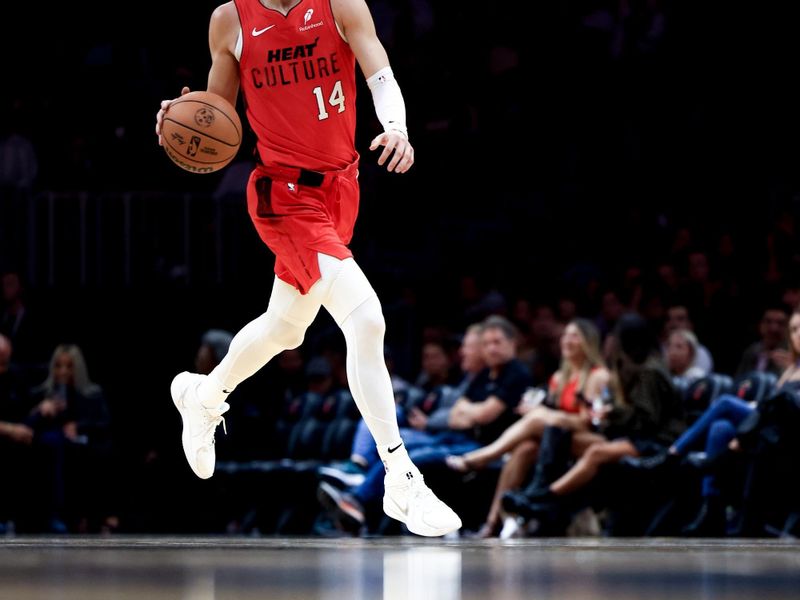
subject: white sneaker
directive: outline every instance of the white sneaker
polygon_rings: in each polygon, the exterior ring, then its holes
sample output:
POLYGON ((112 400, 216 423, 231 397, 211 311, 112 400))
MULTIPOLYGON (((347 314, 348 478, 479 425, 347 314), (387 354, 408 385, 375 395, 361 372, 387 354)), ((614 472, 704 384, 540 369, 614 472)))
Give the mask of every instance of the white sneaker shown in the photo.
POLYGON ((385 477, 385 492, 383 500, 383 509, 387 515, 406 524, 407 528, 413 533, 423 536, 443 536, 462 527, 462 521, 455 512, 437 497, 424 482, 424 478, 415 466, 413 469, 399 475, 392 476, 388 474, 385 477))
POLYGON ((524 537, 525 521, 521 517, 509 515, 505 517, 499 537, 501 540, 505 540, 515 538, 524 537))
POLYGON ((183 420, 182 444, 188 463, 196 475, 203 479, 208 479, 213 475, 215 466, 215 445, 214 434, 217 426, 221 423, 225 426, 223 415, 229 408, 228 403, 222 403, 219 407, 212 409, 202 406, 198 397, 197 390, 205 375, 182 372, 173 379, 170 389, 173 401, 183 420))

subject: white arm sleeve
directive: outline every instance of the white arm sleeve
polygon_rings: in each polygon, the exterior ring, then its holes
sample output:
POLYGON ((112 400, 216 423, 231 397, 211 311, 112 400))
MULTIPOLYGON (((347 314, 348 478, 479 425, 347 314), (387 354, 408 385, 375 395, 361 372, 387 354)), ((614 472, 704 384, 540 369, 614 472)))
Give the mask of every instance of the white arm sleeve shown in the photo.
POLYGON ((407 139, 406 112, 403 97, 398 84, 394 77, 391 67, 387 66, 381 69, 367 79, 368 86, 371 91, 377 116, 385 131, 394 130, 402 133, 407 139))

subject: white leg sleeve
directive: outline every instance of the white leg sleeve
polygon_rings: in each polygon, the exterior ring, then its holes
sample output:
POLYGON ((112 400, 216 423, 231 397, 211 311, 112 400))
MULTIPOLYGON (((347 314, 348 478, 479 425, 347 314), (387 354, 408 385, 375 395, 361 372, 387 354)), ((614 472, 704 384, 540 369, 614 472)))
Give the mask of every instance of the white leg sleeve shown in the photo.
POLYGON ((391 382, 384 358, 384 343, 385 323, 379 300, 365 276, 353 259, 341 261, 320 255, 320 264, 323 271, 338 270, 322 303, 341 328, 346 341, 347 351, 346 367, 351 393, 383 457, 388 449, 401 443, 391 382))
POLYGON ((234 336, 228 352, 222 361, 209 375, 198 390, 202 404, 209 407, 218 406, 238 384, 255 373, 276 355, 284 350, 298 347, 302 342, 306 330, 318 313, 320 306, 319 298, 310 294, 302 295, 298 290, 276 277, 267 311, 244 327, 234 336))

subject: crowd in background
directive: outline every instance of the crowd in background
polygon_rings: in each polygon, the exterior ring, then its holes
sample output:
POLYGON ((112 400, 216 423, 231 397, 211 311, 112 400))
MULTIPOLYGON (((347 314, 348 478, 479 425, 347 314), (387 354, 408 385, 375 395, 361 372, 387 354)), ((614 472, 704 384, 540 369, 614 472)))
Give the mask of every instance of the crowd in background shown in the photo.
MULTIPOLYGON (((674 0, 574 1, 520 6, 436 3, 429 0, 368 1, 404 94, 418 164, 402 179, 382 173, 365 147, 378 127, 365 85, 359 91, 362 206, 352 250, 381 297, 387 320, 386 356, 394 377, 399 413, 407 430, 429 429, 419 448, 440 447, 458 398, 441 390, 466 390, 459 350, 470 328, 491 316, 506 318, 516 331, 513 352, 530 376, 523 387, 549 389, 563 368, 564 334, 580 318, 582 339, 595 328, 604 370, 620 379, 612 361, 614 332, 624 315, 638 314, 658 341, 660 366, 677 392, 719 374, 740 382, 753 371, 783 376, 794 363, 788 320, 800 300, 798 121, 783 79, 761 80, 759 63, 778 65, 793 53, 792 19, 767 24, 746 15, 748 32, 769 31, 769 44, 741 44, 738 8, 674 0), (738 92, 748 86, 761 91, 752 101, 738 92)), ((17 490, 1 507, 0 522, 21 531, 188 531, 360 533, 385 526, 370 508, 369 461, 360 465, 350 441, 369 445, 348 402, 342 340, 325 314, 313 325, 302 348, 285 352, 236 391, 226 434, 218 442, 222 468, 212 484, 195 480, 184 466, 178 435, 180 425, 167 395, 171 376, 184 369, 208 370, 223 354, 227 335, 264 310, 272 280, 271 256, 255 242, 236 261, 237 274, 212 285, 186 283, 181 266, 162 257, 142 267, 153 276, 122 287, 47 276, 52 264, 32 266, 30 237, 49 235, 28 209, 50 191, 71 193, 101 204, 109 191, 164 190, 192 197, 212 191, 244 210, 242 175, 251 165, 252 138, 246 138, 236 163, 220 173, 201 177, 178 171, 155 143, 154 118, 160 99, 174 96, 183 85, 202 89, 208 69, 206 34, 213 1, 124 13, 126 28, 95 27, 78 16, 93 5, 49 7, 47 19, 36 18, 46 66, 25 55, 8 65, 9 86, 0 91, 0 268, 2 275, 0 338, 0 467, 17 490), (355 477, 342 487, 342 475, 321 475, 318 464, 281 470, 280 461, 288 451, 355 477), (264 489, 273 485, 295 487, 291 502, 264 489), (309 422, 304 444, 291 436, 297 424, 309 422), (350 513, 338 511, 343 500, 358 508, 350 513)), ((536 534, 537 516, 566 532, 566 520, 588 504, 554 501, 576 478, 550 489, 557 467, 598 468, 609 457, 659 456, 676 440, 662 439, 658 451, 608 435, 598 450, 552 413, 514 408, 504 419, 530 422, 532 434, 476 470, 469 455, 493 440, 448 439, 447 452, 436 450, 444 496, 463 485, 476 492, 464 522, 485 534, 498 535, 509 514, 521 533, 536 534), (507 491, 529 489, 535 495, 502 501, 507 491), (586 443, 585 453, 563 457, 563 448, 586 443), (554 460, 535 470, 544 447, 554 460)), ((719 534, 719 505, 701 501, 718 488, 702 482, 650 531, 680 534, 700 505, 713 510, 719 534)), ((667 459, 667 467, 626 465, 646 479, 688 467, 667 459)), ((26 29, 0 39, 4 50, 17 57, 26 29)), ((192 225, 202 232, 215 229, 214 215, 202 213, 192 225)), ((90 259, 122 272, 111 252, 90 259)), ((605 519, 606 531, 646 533, 647 527, 615 528, 605 519)), ((107 237, 132 235, 106 221, 107 237)), ((20 6, 20 22, 33 21, 32 6, 20 6)), ((244 220, 235 236, 256 239, 244 220)), ((714 430, 716 443, 731 433, 723 423, 714 430)), ((685 428, 703 412, 683 415, 685 428)))

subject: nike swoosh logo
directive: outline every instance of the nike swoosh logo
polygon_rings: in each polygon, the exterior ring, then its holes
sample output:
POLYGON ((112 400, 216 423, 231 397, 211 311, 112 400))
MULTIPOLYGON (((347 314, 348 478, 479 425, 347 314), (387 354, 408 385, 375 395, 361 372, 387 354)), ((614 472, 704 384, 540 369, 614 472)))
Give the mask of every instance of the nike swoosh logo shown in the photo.
POLYGON ((255 37, 259 36, 275 26, 274 24, 269 26, 268 26, 260 30, 258 30, 254 27, 252 31, 252 36, 255 37))
POLYGON ((398 449, 403 445, 402 442, 393 448, 389 448, 387 452, 392 453, 398 449))

